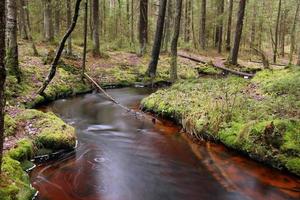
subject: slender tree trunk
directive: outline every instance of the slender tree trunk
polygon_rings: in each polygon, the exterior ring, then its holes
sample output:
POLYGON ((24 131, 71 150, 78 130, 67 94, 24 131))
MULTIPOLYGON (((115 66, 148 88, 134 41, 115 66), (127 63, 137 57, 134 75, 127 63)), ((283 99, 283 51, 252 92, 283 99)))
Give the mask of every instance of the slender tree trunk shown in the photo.
POLYGON ((180 32, 180 26, 182 7, 182 0, 176 0, 176 9, 174 25, 174 31, 171 43, 171 61, 170 66, 171 64, 170 73, 170 77, 172 82, 176 82, 175 81, 177 78, 177 45, 180 32))
POLYGON ((300 46, 298 52, 298 56, 297 63, 296 63, 299 67, 300 65, 300 46))
POLYGON ((140 0, 140 9, 139 26, 139 35, 140 51, 140 55, 143 55, 145 52, 146 46, 148 39, 148 0, 140 0))
POLYGON ((134 44, 135 43, 134 34, 134 0, 131 0, 131 43, 134 44))
POLYGON ((60 6, 61 2, 55 2, 55 9, 54 24, 54 35, 57 37, 59 37, 60 29, 60 19, 61 21, 60 16, 61 12, 60 11, 61 7, 60 6))
POLYGON ((231 52, 229 59, 229 63, 233 65, 237 65, 238 56, 240 44, 243 28, 244 16, 245 12, 246 2, 248 0, 240 0, 239 4, 239 8, 237 17, 237 21, 235 35, 234 44, 232 49, 231 52))
POLYGON ((6 51, 5 44, 5 37, 6 19, 5 15, 6 5, 5 6, 6 1, 2 0, 1 2, 0 0, 0 11, 1 9, 0 16, 0 174, 1 176, 2 168, 3 153, 4 133, 4 123, 5 103, 5 82, 6 78, 5 59, 5 53, 6 55, 5 49, 6 51))
POLYGON ((292 27, 291 34, 291 41, 290 50, 289 59, 289 63, 292 64, 293 60, 293 56, 295 49, 295 37, 296 29, 297 19, 299 15, 300 5, 300 0, 298 0, 295 14, 292 27))
POLYGON ((24 0, 19 0, 20 10, 19 14, 20 16, 20 20, 19 22, 21 30, 20 28, 20 30, 22 38, 23 39, 27 40, 29 39, 26 27, 26 22, 27 24, 26 19, 26 5, 24 0))
POLYGON ((283 58, 285 55, 285 43, 286 27, 286 22, 287 14, 287 10, 285 10, 281 16, 280 25, 280 47, 281 51, 280 54, 283 58))
POLYGON ((46 42, 50 42, 54 40, 53 34, 53 30, 52 15, 51 0, 44 0, 44 28, 45 38, 46 42))
POLYGON ((221 18, 219 19, 218 26, 218 53, 221 53, 222 51, 223 35, 223 16, 222 16, 224 13, 224 0, 222 0, 219 2, 218 9, 219 10, 218 14, 221 15, 221 18))
MULTIPOLYGON (((70 27, 72 18, 72 2, 71 0, 67 0, 67 27, 70 27)), ((72 51, 72 35, 70 35, 67 42, 67 51, 66 51, 68 56, 72 56, 73 52, 72 51)))
POLYGON ((185 9, 185 33, 184 38, 185 42, 189 42, 190 40, 190 30, 191 24, 190 26, 191 22, 191 6, 192 8, 191 4, 191 0, 186 0, 185 9))
POLYGON ((200 25, 201 25, 200 31, 200 35, 199 39, 200 41, 200 45, 203 50, 205 50, 206 46, 206 0, 202 0, 201 11, 201 21, 200 25))
POLYGON ((174 0, 169 0, 167 4, 167 14, 165 26, 165 30, 164 47, 164 51, 167 52, 168 52, 168 49, 171 36, 171 29, 170 31, 172 24, 173 14, 173 10, 172 1, 174 0))
POLYGON ((89 14, 88 20, 89 18, 88 22, 89 20, 89 36, 92 41, 93 39, 93 28, 94 30, 93 21, 93 0, 89 0, 89 9, 88 16, 89 14))
POLYGON ((93 20, 93 56, 95 57, 100 55, 100 50, 99 33, 99 0, 93 0, 93 14, 92 12, 93 20))
POLYGON ((250 42, 250 49, 252 49, 256 47, 256 23, 257 11, 256 0, 254 2, 253 10, 252 21, 251 27, 250 42))
POLYGON ((44 91, 54 77, 56 73, 57 66, 64 48, 66 41, 73 31, 76 25, 78 18, 79 14, 80 6, 82 0, 76 0, 75 9, 71 25, 67 31, 62 39, 58 48, 54 59, 51 65, 51 67, 50 71, 45 80, 43 83, 42 87, 39 89, 37 93, 41 95, 45 92, 44 91))
POLYGON ((155 36, 152 51, 151 61, 150 61, 147 72, 146 73, 149 77, 153 78, 156 76, 156 72, 159 56, 161 48, 161 43, 163 32, 165 17, 167 0, 160 0, 159 13, 157 20, 157 22, 155 36))
POLYGON ((230 51, 231 47, 231 31, 232 21, 233 5, 233 0, 229 0, 228 14, 227 29, 226 44, 226 50, 229 51, 230 51))
MULTIPOLYGON (((84 36, 83 34, 84 40, 83 53, 82 57, 83 57, 81 69, 82 69, 81 75, 81 79, 84 80, 84 76, 86 65, 86 58, 87 42, 87 37, 88 15, 88 0, 85 0, 84 7, 84 36)), ((94 28, 95 30, 95 27, 94 28)))
POLYGON ((283 1, 279 0, 278 7, 278 11, 275 30, 275 34, 274 38, 275 36, 274 43, 274 49, 273 62, 276 63, 277 61, 278 46, 279 30, 279 24, 281 13, 281 8, 282 2, 283 1))
POLYGON ((21 70, 19 69, 18 56, 17 32, 17 1, 15 0, 7 0, 7 25, 6 23, 7 31, 7 47, 6 64, 10 73, 14 75, 19 83, 21 82, 21 70))

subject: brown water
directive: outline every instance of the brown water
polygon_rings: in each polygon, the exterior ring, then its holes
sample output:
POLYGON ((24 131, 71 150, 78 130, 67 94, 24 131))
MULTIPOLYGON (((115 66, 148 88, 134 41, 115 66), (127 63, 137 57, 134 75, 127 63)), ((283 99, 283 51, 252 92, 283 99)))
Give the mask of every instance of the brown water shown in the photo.
MULTIPOLYGON (((48 107, 60 116, 67 122, 76 127, 79 144, 75 152, 66 158, 39 166, 31 174, 32 185, 40 191, 38 200, 140 200, 207 199, 300 199, 300 179, 263 166, 228 150, 222 146, 205 142, 196 145, 172 123, 158 120, 151 120, 151 116, 139 119, 106 100, 103 96, 96 94, 89 94, 84 96, 65 100, 58 100, 48 107)), ((150 93, 147 89, 127 88, 110 90, 109 93, 125 106, 136 107, 142 98, 150 93)))

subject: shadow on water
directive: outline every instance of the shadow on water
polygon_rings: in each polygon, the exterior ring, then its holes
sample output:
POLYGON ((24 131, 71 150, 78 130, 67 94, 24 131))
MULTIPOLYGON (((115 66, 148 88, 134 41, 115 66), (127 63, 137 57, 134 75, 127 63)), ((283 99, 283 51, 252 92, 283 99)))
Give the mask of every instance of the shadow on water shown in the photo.
MULTIPOLYGON (((32 185, 40 191, 38 199, 43 200, 126 200, 189 199, 223 199, 298 199, 300 195, 300 181, 296 178, 263 166, 228 150, 222 146, 205 142, 198 144, 192 143, 189 138, 180 133, 180 129, 169 122, 159 120, 154 124, 149 120, 136 119, 135 117, 108 101, 102 96, 98 94, 90 94, 83 96, 65 100, 59 100, 49 105, 49 109, 59 115, 68 123, 76 127, 79 145, 74 154, 64 159, 38 166, 31 174, 32 185)), ((151 92, 144 88, 111 89, 109 93, 125 106, 134 107, 144 97, 151 92)))

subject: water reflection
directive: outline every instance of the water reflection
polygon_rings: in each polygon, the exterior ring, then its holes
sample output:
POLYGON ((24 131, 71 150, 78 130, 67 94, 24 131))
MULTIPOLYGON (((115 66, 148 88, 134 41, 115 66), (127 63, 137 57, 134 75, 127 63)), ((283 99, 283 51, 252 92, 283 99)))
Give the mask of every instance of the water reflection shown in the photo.
MULTIPOLYGON (((58 114, 65 120, 76 127, 79 143, 75 155, 63 160, 41 166, 34 170, 31 176, 32 184, 40 191, 39 200, 112 200, 122 200, 193 199, 286 199, 299 197, 299 192, 290 193, 283 190, 280 187, 262 176, 268 169, 228 151, 222 146, 205 143, 198 145, 191 143, 189 139, 181 137, 180 130, 171 124, 158 121, 155 125, 149 120, 140 120, 108 101, 103 96, 96 94, 89 94, 82 97, 57 101, 50 106, 51 110, 58 114), (264 169, 263 173, 259 172, 259 168, 264 169)), ((110 94, 124 105, 133 106, 150 92, 145 89, 126 88, 111 90, 110 94)), ((298 179, 287 177, 293 187, 299 188, 298 179)), ((272 171, 271 174, 279 174, 277 178, 282 178, 278 171, 272 171)))

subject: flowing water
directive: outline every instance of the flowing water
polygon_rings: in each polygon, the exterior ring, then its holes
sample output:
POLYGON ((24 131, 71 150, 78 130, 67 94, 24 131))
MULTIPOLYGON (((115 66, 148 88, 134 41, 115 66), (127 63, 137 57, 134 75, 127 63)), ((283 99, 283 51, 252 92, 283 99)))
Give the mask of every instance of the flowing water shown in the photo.
MULTIPOLYGON (((47 107, 60 116, 68 123, 76 127, 79 144, 74 153, 65 158, 38 166, 31 174, 32 185, 40 191, 37 199, 42 200, 142 200, 207 199, 300 199, 300 179, 261 165, 228 150, 223 146, 205 142, 194 144, 184 133, 180 133, 180 129, 172 123, 154 119, 149 115, 145 117, 137 117, 125 111, 99 94, 88 94, 83 96, 65 100, 58 100, 47 107)), ((109 89, 109 93, 125 106, 136 108, 142 98, 151 93, 147 89, 141 88, 109 89)))

